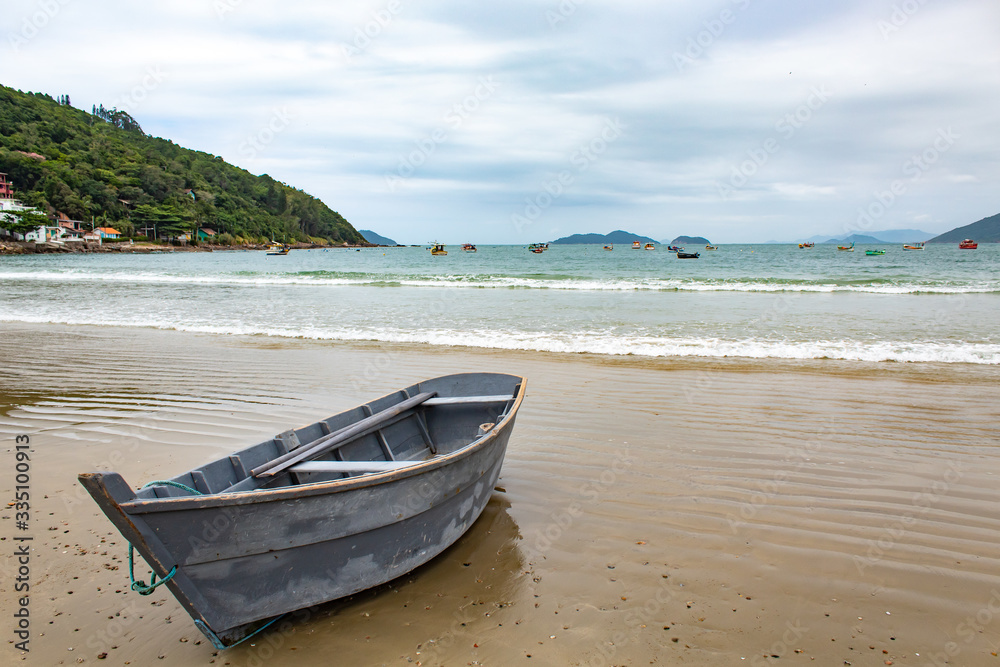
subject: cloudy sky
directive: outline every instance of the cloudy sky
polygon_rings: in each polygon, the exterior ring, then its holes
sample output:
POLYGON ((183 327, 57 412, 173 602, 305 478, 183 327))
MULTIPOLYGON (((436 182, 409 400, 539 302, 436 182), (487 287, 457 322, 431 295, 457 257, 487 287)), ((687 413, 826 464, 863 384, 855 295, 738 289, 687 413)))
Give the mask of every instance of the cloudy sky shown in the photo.
POLYGON ((911 228, 938 233, 1000 212, 1000 3, 995 0, 512 0, 494 3, 383 0, 330 3, 252 0, 173 0, 169 2, 6 0, 0 24, 1 83, 21 90, 70 95, 74 106, 89 111, 94 103, 129 111, 149 134, 219 156, 256 174, 265 173, 319 197, 353 223, 403 242, 528 243, 571 234, 625 229, 661 240, 694 233, 720 243, 802 239, 813 235, 911 228))

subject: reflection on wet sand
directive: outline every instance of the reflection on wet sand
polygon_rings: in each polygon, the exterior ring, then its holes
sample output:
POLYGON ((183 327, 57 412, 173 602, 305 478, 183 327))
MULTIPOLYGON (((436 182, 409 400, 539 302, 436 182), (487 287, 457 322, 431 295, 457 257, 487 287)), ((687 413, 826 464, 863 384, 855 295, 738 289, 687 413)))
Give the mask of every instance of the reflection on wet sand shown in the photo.
MULTIPOLYGON (((46 363, 13 362, 0 378, 0 439, 31 433, 35 475, 33 626, 38 632, 25 664, 48 665, 98 659, 135 664, 393 664, 557 664, 761 664, 815 660, 817 664, 932 664, 995 665, 1000 617, 1000 490, 1000 373, 992 368, 823 364, 644 363, 546 355, 334 346, 297 340, 278 347, 248 339, 82 328, 14 327, 0 339, 0 357, 11 359, 32 340, 46 348, 46 363), (529 385, 498 484, 485 513, 460 541, 428 565, 375 590, 302 612, 240 647, 216 655, 168 592, 143 598, 127 590, 124 541, 74 480, 77 472, 111 467, 136 483, 168 477, 295 425, 313 421, 421 378, 467 370, 498 370, 526 375, 529 385), (128 347, 127 361, 101 351, 128 347)), ((0 588, 9 600, 14 561, 6 551, 0 559, 0 588)), ((0 490, 10 495, 12 480, 4 475, 0 490)))

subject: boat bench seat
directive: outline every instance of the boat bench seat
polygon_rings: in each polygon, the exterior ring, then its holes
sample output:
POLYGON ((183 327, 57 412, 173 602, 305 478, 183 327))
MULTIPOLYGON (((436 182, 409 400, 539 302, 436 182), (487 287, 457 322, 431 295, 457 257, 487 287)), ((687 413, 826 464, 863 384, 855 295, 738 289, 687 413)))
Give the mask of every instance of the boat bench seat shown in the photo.
POLYGON ((295 464, 290 470, 297 473, 371 473, 392 471, 412 466, 424 462, 420 460, 401 460, 397 461, 308 461, 295 464))
POLYGON ((472 396, 450 397, 437 397, 431 398, 423 402, 423 406, 449 405, 466 404, 491 403, 501 403, 513 400, 515 397, 511 395, 490 395, 486 396, 472 396))

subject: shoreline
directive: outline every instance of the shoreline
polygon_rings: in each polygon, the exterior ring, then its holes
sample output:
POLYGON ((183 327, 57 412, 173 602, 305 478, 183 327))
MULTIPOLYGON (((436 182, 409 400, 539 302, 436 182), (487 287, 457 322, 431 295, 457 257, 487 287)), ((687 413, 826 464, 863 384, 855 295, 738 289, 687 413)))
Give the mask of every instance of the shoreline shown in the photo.
MULTIPOLYGON (((995 369, 876 369, 842 362, 747 364, 726 360, 648 364, 638 359, 398 345, 352 344, 60 325, 4 325, 0 354, 11 360, 0 380, 0 436, 10 451, 14 434, 30 435, 33 449, 32 651, 19 657, 30 666, 107 659, 109 664, 274 664, 323 665, 335 649, 345 664, 519 664, 530 659, 539 664, 771 664, 773 654, 792 664, 933 664, 931 655, 974 666, 999 664, 987 640, 1000 615, 983 624, 986 633, 963 633, 965 619, 991 607, 993 591, 1000 591, 1000 451, 995 438, 1000 392, 995 369), (391 392, 413 380, 470 370, 502 370, 527 376, 528 389, 489 510, 458 543, 428 565, 378 589, 298 613, 278 630, 222 653, 213 650, 166 590, 145 598, 129 591, 124 541, 74 479, 81 471, 112 468, 133 485, 173 476, 232 450, 391 392), (17 356, 30 345, 32 359, 17 356)), ((5 605, 12 604, 11 578, 0 580, 5 605)), ((14 566, 10 549, 4 549, 0 569, 14 566)), ((1 521, 9 545, 14 521, 1 521)), ((4 474, 0 489, 10 492, 13 478, 4 474)), ((145 578, 149 569, 137 562, 136 577, 145 578)))
MULTIPOLYGON (((136 254, 182 252, 247 251, 259 251, 266 250, 269 244, 220 245, 201 243, 194 245, 185 244, 179 245, 142 242, 133 244, 125 242, 85 243, 81 242, 65 243, 42 243, 19 241, 0 241, 0 255, 45 254, 57 254, 116 253, 136 254)), ((288 245, 292 250, 319 249, 397 248, 405 246, 381 246, 373 244, 339 244, 297 243, 288 245)))
POLYGON ((1000 382, 1000 367, 988 364, 919 361, 915 362, 850 360, 823 358, 796 359, 725 356, 650 356, 496 348, 407 342, 391 342, 372 340, 349 340, 285 336, 274 334, 240 334, 147 326, 114 326, 104 324, 0 321, 0 326, 18 330, 47 330, 69 334, 91 331, 99 338, 113 338, 133 332, 145 332, 210 339, 227 347, 245 346, 251 349, 325 350, 338 349, 356 350, 360 352, 393 355, 411 354, 449 356, 457 354, 480 355, 491 358, 509 356, 526 362, 583 363, 594 366, 656 371, 688 371, 711 375, 717 373, 765 373, 823 375, 850 378, 896 378, 926 382, 947 382, 957 380, 971 384, 1000 382))

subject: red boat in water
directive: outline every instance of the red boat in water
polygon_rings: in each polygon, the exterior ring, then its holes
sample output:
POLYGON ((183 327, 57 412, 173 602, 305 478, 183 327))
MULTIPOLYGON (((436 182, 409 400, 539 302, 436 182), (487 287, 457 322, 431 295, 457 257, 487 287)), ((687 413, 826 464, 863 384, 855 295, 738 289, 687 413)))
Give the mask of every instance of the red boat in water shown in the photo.
POLYGON ((970 239, 966 239, 959 243, 959 249, 977 249, 978 245, 976 242, 970 239))

